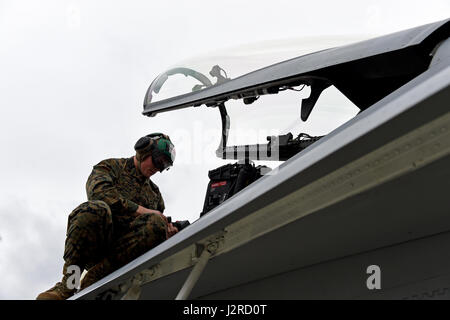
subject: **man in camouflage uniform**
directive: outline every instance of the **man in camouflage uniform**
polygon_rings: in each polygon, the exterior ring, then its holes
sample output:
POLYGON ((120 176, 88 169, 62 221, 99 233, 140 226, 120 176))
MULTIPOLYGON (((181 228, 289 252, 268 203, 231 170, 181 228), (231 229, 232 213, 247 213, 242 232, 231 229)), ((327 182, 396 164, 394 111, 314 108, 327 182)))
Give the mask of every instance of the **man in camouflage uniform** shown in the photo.
POLYGON ((73 295, 77 289, 70 289, 67 285, 67 281, 70 275, 67 271, 68 267, 72 265, 88 270, 81 283, 81 289, 85 288, 164 241, 178 231, 167 219, 162 213, 165 207, 163 199, 158 188, 149 178, 158 171, 162 172, 173 164, 175 153, 174 147, 167 135, 157 133, 148 135, 138 140, 135 146, 136 155, 130 158, 114 159, 107 159, 95 165, 87 181, 86 186, 88 201, 75 208, 69 216, 65 245, 63 275, 63 279, 52 288, 40 294, 36 299, 65 299, 73 295))

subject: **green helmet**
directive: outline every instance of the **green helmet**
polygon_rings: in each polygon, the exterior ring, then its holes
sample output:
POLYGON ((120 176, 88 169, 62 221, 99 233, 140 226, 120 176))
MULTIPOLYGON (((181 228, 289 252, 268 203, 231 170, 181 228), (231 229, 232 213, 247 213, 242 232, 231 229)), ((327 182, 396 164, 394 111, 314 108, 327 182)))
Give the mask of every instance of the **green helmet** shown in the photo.
POLYGON ((157 169, 161 172, 167 169, 173 165, 176 155, 175 148, 168 135, 160 133, 152 133, 141 138, 137 141, 134 147, 136 151, 136 157, 139 162, 142 162, 147 156, 151 155, 153 163, 157 169))

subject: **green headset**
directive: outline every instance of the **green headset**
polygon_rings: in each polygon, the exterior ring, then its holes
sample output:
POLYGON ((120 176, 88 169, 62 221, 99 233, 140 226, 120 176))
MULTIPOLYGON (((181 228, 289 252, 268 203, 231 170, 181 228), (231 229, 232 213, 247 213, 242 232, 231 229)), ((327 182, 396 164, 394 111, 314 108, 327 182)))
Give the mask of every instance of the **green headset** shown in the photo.
POLYGON ((175 148, 173 144, 168 136, 162 133, 153 133, 145 136, 139 139, 136 143, 134 147, 137 154, 137 159, 139 163, 143 161, 145 157, 151 154, 153 163, 157 169, 161 172, 164 170, 168 169, 173 165, 176 155, 175 148))

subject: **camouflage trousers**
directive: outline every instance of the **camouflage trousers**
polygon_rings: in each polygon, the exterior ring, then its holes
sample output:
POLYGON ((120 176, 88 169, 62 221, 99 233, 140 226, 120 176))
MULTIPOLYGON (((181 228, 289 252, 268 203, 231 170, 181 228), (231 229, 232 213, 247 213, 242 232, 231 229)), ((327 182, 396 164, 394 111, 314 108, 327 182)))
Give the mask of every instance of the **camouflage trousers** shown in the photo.
POLYGON ((167 226, 164 220, 157 214, 142 214, 137 216, 121 234, 115 234, 112 214, 108 205, 102 201, 90 201, 83 203, 73 210, 69 216, 66 236, 64 256, 65 266, 72 265, 80 266, 80 270, 89 269, 102 270, 99 274, 95 276, 98 280, 113 271, 131 261, 162 242, 166 239, 166 234, 167 226), (92 268, 95 266, 107 260, 108 268, 92 268))

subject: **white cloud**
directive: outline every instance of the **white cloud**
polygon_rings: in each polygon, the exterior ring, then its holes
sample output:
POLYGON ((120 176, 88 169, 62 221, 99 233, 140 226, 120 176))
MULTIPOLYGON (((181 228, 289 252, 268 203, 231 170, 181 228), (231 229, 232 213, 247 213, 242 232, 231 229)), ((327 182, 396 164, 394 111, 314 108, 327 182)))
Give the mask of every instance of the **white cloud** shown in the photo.
POLYGON ((64 248, 65 230, 65 223, 67 219, 64 212, 53 212, 55 204, 44 209, 33 208, 24 195, 2 200, 0 207, 0 234, 1 238, 0 245, 0 268, 2 276, 2 284, 0 288, 0 299, 33 299, 41 292, 48 289, 55 283, 61 280, 63 261, 62 256, 64 248))

